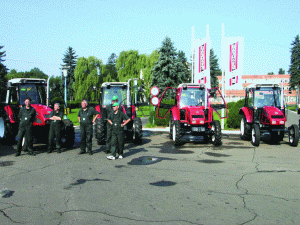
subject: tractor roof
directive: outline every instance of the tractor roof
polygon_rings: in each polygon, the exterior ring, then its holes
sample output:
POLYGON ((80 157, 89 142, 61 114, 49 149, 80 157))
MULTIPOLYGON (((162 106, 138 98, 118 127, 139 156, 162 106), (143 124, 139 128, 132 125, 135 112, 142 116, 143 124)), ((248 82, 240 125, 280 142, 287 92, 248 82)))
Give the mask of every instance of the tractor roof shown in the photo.
POLYGON ((105 82, 103 83, 102 83, 101 87, 104 87, 110 85, 115 86, 119 86, 128 85, 128 82, 105 82))
POLYGON ((251 84, 248 86, 246 87, 249 88, 255 88, 264 87, 268 87, 272 88, 275 87, 279 87, 279 85, 274 83, 258 83, 256 84, 251 84))
POLYGON ((46 83, 46 80, 45 79, 33 78, 15 78, 8 81, 8 82, 12 84, 25 83, 46 83))
POLYGON ((188 83, 183 83, 179 85, 178 88, 185 87, 183 86, 190 87, 200 87, 200 85, 204 85, 205 88, 205 85, 204 84, 200 84, 188 83))

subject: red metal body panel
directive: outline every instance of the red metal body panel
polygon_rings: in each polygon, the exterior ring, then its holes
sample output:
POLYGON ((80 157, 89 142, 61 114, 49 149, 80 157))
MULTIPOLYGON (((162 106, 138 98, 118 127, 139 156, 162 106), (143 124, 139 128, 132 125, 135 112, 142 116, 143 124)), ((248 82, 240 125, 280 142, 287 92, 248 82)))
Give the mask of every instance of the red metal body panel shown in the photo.
POLYGON ((248 123, 253 123, 253 110, 251 110, 251 109, 247 107, 244 107, 240 109, 240 114, 244 114, 246 119, 248 123))
POLYGON ((264 106, 263 108, 263 112, 261 116, 261 120, 263 125, 285 125, 286 121, 286 118, 281 110, 274 106, 264 106), (273 118, 273 116, 278 117, 282 117, 280 118, 273 118))
POLYGON ((33 126, 43 126, 45 125, 47 120, 49 120, 49 118, 45 118, 44 115, 49 115, 53 110, 50 108, 44 105, 38 104, 32 104, 31 106, 35 109, 37 113, 35 123, 34 121, 33 126))
POLYGON ((101 114, 100 105, 96 105, 95 108, 95 110, 99 112, 98 117, 99 118, 101 118, 101 114))
POLYGON ((16 122, 14 116, 13 117, 13 112, 10 106, 8 105, 4 107, 5 110, 11 123, 15 123, 16 122))

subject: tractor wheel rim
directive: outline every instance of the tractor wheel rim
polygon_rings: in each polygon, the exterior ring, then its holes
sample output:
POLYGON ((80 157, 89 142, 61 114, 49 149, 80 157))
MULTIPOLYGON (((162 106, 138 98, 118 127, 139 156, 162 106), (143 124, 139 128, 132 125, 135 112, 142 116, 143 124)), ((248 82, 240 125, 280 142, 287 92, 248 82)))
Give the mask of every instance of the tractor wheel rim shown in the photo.
POLYGON ((0 138, 3 138, 5 133, 5 126, 3 118, 1 116, 0 121, 0 138))
POLYGON ((244 121, 242 118, 240 128, 240 132, 243 137, 244 133, 244 121))
POLYGON ((294 132, 295 134, 293 127, 290 131, 289 137, 290 141, 290 143, 293 143, 294 141, 294 132))
POLYGON ((22 146, 26 145, 25 144, 25 137, 23 137, 22 142, 22 146))
POLYGON ((215 140, 215 126, 213 125, 211 129, 213 131, 212 138, 212 142, 216 141, 215 140))
POLYGON ((252 142, 255 143, 255 129, 252 129, 252 142))
POLYGON ((173 125, 173 141, 175 141, 176 137, 176 132, 175 125, 173 125))

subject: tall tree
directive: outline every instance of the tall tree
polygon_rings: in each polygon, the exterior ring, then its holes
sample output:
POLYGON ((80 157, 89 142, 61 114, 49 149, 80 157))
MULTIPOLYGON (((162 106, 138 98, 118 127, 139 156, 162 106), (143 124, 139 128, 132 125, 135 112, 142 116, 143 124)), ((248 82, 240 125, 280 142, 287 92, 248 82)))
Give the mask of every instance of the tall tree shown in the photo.
POLYGON ((63 98, 64 94, 62 86, 62 80, 61 76, 57 76, 55 77, 51 77, 49 81, 50 93, 50 99, 52 102, 52 99, 58 97, 63 98))
POLYGON ((6 76, 7 79, 9 80, 15 78, 35 78, 48 79, 48 75, 47 75, 42 71, 38 68, 36 67, 28 71, 22 72, 18 72, 14 69, 11 70, 6 76))
POLYGON ((184 77, 186 77, 187 81, 190 82, 191 80, 191 66, 188 62, 184 52, 180 50, 178 52, 178 59, 181 63, 183 68, 184 77))
POLYGON ((75 100, 81 100, 84 96, 88 99, 90 100, 94 100, 98 98, 97 93, 96 93, 90 89, 88 89, 92 86, 100 87, 99 86, 100 79, 97 73, 97 68, 101 68, 102 64, 102 60, 98 59, 94 56, 91 56, 87 58, 83 57, 78 58, 76 67, 74 71, 75 77, 75 81, 73 84, 73 89, 75 93, 75 100))
POLYGON ((6 67, 2 62, 6 61, 4 59, 6 51, 1 51, 1 49, 5 46, 0 46, 0 102, 1 102, 5 101, 6 91, 6 87, 7 79, 6 77, 8 69, 6 67))
POLYGON ((162 46, 159 51, 160 55, 157 61, 151 71, 152 75, 152 79, 151 86, 157 86, 162 91, 167 87, 176 87, 178 84, 188 82, 190 77, 187 77, 185 71, 183 63, 179 60, 177 52, 170 38, 166 37, 162 42, 162 46))
MULTIPOLYGON (((291 45, 292 45, 291 52, 291 64, 289 69, 290 79, 290 85, 292 89, 295 89, 295 87, 298 87, 298 91, 300 88, 300 42, 299 35, 297 35, 291 45)), ((299 96, 298 99, 298 103, 296 104, 299 104, 299 96)))
POLYGON ((222 72, 219 66, 218 59, 216 55, 215 54, 213 49, 210 49, 210 70, 211 84, 211 88, 218 87, 219 87, 219 82, 217 76, 221 76, 222 74, 222 72))
POLYGON ((278 74, 285 74, 285 70, 282 69, 284 68, 280 68, 278 74))
POLYGON ((122 51, 116 61, 116 66, 118 73, 118 80, 121 82, 123 82, 127 81, 132 78, 138 78, 140 72, 138 66, 139 54, 137 50, 130 50, 128 51, 122 51))
MULTIPOLYGON (((74 73, 74 72, 76 65, 76 60, 78 56, 77 56, 75 51, 72 47, 68 47, 64 55, 63 62, 64 63, 63 66, 69 66, 67 78, 67 93, 68 99, 72 99, 74 96, 73 84, 75 80, 74 73)), ((63 80, 64 82, 64 77, 63 80)))
POLYGON ((116 66, 117 55, 114 53, 112 53, 108 59, 108 61, 105 67, 106 70, 108 75, 110 75, 111 79, 114 81, 118 81, 118 75, 117 71, 116 66))

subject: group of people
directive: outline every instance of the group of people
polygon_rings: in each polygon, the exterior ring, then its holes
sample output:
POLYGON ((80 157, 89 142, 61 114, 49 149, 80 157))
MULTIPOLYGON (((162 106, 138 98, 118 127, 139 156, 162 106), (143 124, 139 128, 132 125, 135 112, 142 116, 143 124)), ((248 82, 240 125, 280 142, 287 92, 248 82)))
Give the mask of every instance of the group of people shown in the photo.
MULTIPOLYGON (((119 160, 123 158, 124 141, 123 128, 131 119, 125 114, 119 104, 117 95, 112 97, 112 104, 106 107, 107 113, 107 137, 105 153, 110 154, 106 159, 115 160, 118 156, 119 160)), ((35 155, 33 148, 33 137, 32 133, 33 123, 36 117, 36 110, 31 105, 30 98, 26 98, 24 103, 26 104, 21 108, 18 116, 20 120, 18 138, 16 157, 21 155, 23 137, 25 137, 25 144, 29 155, 35 155)), ((88 107, 88 102, 85 98, 81 103, 81 108, 78 113, 78 119, 80 123, 80 129, 81 141, 79 154, 87 153, 91 155, 93 154, 92 147, 93 125, 98 116, 99 112, 92 107, 88 107)), ((64 114, 60 109, 60 103, 54 103, 54 109, 50 114, 50 125, 48 141, 48 149, 47 153, 49 154, 53 152, 54 139, 56 139, 56 149, 57 153, 61 153, 61 131, 63 124, 62 122, 64 114)))

